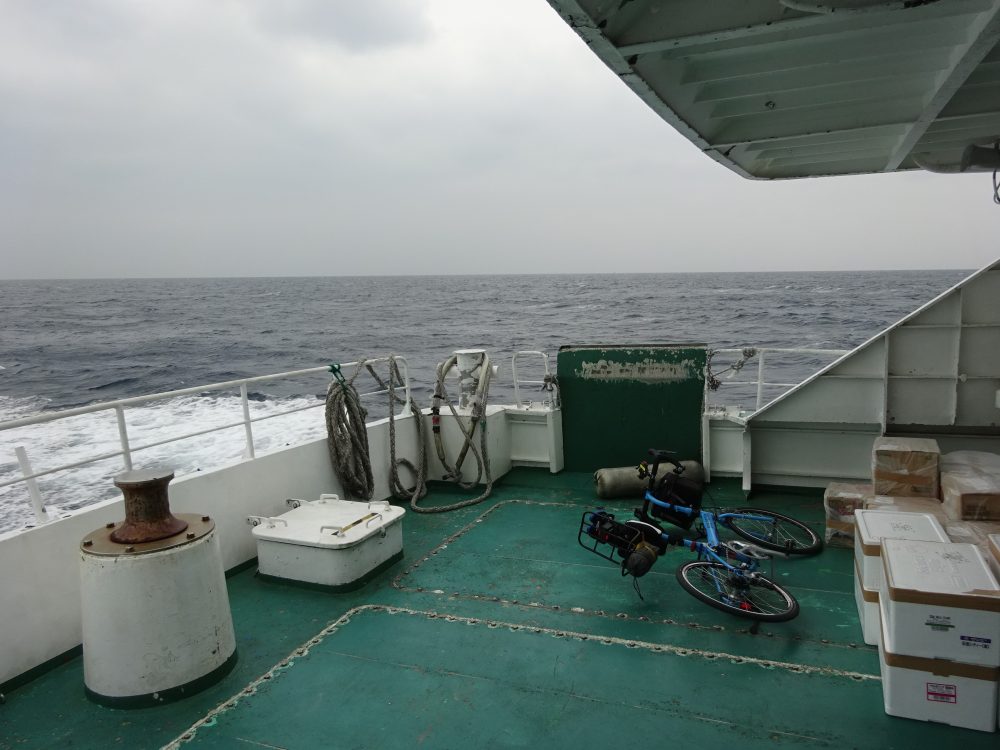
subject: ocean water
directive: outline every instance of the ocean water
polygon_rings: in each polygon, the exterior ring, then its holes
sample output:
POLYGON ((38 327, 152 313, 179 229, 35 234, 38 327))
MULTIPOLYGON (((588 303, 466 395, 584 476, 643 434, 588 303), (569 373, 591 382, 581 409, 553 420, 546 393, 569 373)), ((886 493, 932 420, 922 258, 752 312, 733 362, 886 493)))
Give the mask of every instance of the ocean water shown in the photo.
MULTIPOLYGON (((3 314, 0 348, 0 421, 99 402, 394 353, 408 358, 414 398, 428 406, 436 364, 457 348, 483 347, 503 366, 490 395, 493 403, 512 402, 510 357, 515 350, 543 350, 553 358, 562 344, 698 342, 717 348, 754 346, 850 349, 962 279, 965 271, 904 272, 469 276, 31 281, 0 281, 3 314)), ((0 483, 20 475, 14 447, 24 446, 35 471, 119 450, 117 423, 112 411, 62 421, 0 432, 0 483)), ((324 434, 322 405, 328 374, 251 386, 253 417, 300 407, 315 407, 254 425, 257 454, 324 434)), ((213 425, 237 423, 243 415, 238 390, 185 396, 128 410, 127 421, 132 448, 213 425)), ((239 427, 137 452, 134 465, 168 464, 180 475, 240 460, 244 449, 243 428, 239 427)), ((119 457, 38 480, 48 511, 54 516, 118 494, 110 478, 122 468, 119 457)), ((33 521, 24 484, 0 487, 0 534, 33 521)), ((769 360, 768 381, 797 383, 830 359, 800 356, 769 360)), ((752 407, 756 388, 726 379, 714 401, 752 407)), ((372 418, 385 415, 384 396, 368 400, 372 418)), ((755 376, 752 363, 738 377, 755 376)))

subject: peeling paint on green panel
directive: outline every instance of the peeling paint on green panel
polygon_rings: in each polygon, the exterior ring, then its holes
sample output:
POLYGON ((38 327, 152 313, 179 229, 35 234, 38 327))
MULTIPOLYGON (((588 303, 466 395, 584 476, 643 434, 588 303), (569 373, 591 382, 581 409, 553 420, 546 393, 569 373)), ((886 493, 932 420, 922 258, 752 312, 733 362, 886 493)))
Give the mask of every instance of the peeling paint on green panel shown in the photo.
POLYGON ((690 361, 676 362, 658 362, 650 358, 639 362, 621 362, 602 359, 596 362, 583 362, 580 370, 575 373, 577 377, 587 380, 598 380, 612 382, 629 381, 651 383, 686 380, 695 375, 698 370, 696 363, 690 361))
POLYGON ((677 451, 681 457, 701 460, 701 435, 706 347, 699 344, 677 345, 593 346, 563 347, 558 354, 558 370, 563 409, 563 432, 566 469, 573 471, 593 471, 602 467, 634 464, 645 457, 647 449, 653 447, 677 451))

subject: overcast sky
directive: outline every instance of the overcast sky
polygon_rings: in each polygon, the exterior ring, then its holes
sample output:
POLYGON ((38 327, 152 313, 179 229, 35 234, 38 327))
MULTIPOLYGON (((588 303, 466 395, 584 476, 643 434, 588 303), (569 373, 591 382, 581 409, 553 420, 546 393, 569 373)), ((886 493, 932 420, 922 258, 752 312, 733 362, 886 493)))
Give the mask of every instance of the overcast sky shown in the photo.
POLYGON ((0 0, 0 278, 774 270, 978 267, 1000 255, 997 234, 1000 209, 992 204, 989 175, 882 175, 783 182, 746 181, 707 158, 654 114, 593 55, 544 0, 510 0, 490 4, 465 0, 145 0, 0 0))

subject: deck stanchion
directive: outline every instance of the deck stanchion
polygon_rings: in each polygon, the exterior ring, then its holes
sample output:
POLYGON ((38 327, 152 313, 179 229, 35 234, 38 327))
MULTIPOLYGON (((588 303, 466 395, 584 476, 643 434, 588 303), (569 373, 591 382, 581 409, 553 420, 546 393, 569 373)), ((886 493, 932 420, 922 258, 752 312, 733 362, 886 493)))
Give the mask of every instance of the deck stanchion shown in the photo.
POLYGON ((756 410, 759 410, 763 404, 764 369, 765 353, 765 349, 759 350, 757 374, 758 374, 756 404, 756 410))
POLYGON ((22 474, 26 479, 24 480, 28 490, 33 511, 37 522, 41 524, 46 523, 50 520, 44 508, 43 500, 36 481, 32 476, 33 471, 24 446, 16 446, 15 451, 22 474))
POLYGON ((123 406, 117 405, 115 409, 116 414, 124 466, 127 471, 131 471, 133 467, 129 442, 123 406))
POLYGON ((244 424, 246 440, 246 456, 251 459, 255 458, 255 452, 249 408, 247 385, 245 382, 240 385, 240 390, 244 420, 244 424))

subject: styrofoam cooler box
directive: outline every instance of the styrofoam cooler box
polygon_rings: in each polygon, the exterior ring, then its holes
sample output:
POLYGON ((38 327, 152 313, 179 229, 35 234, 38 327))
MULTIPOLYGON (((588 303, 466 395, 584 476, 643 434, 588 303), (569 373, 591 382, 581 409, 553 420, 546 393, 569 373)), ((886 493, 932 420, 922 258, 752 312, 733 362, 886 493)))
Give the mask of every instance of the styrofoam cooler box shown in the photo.
POLYGON ((854 587, 855 599, 861 625, 864 642, 869 645, 877 645, 879 637, 880 626, 879 595, 878 590, 869 590, 864 587, 861 579, 862 575, 855 563, 854 587))
POLYGON ((929 513, 944 525, 948 520, 940 501, 935 498, 905 497, 876 496, 867 498, 863 505, 863 509, 880 510, 899 512, 929 513))
POLYGON ((880 667, 885 712, 890 715, 926 721, 931 721, 988 732, 995 731, 997 725, 999 668, 899 654, 894 642, 886 628, 886 598, 882 597, 879 604, 882 609, 882 626, 879 644, 880 667))
POLYGON ((854 560, 862 576, 861 582, 863 587, 871 591, 882 591, 883 567, 881 560, 882 539, 902 539, 916 541, 948 542, 949 540, 940 522, 930 514, 873 510, 856 510, 854 560))
POLYGON ((884 585, 881 594, 886 629, 899 654, 990 666, 1000 666, 1000 586, 979 549, 973 544, 924 542, 886 539, 883 545, 884 585))
POLYGON ((406 511, 385 501, 365 502, 341 500, 337 495, 323 495, 317 500, 288 500, 291 510, 277 517, 248 517, 257 546, 259 575, 317 585, 337 590, 348 590, 359 587, 374 574, 402 558, 402 517, 406 511))

